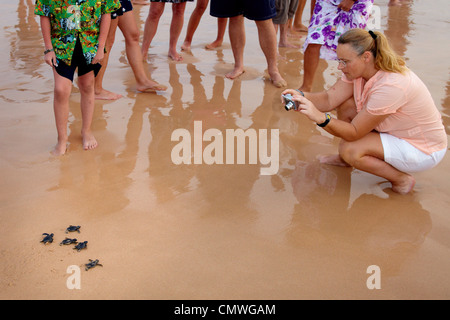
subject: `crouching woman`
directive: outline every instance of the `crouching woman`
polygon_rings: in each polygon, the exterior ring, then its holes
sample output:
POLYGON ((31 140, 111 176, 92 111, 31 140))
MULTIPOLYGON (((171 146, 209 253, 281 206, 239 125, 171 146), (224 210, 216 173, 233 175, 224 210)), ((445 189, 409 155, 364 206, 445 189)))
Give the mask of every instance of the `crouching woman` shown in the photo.
POLYGON ((319 160, 323 163, 352 167, 384 178, 391 182, 393 191, 402 194, 406 194, 412 191, 416 181, 411 173, 427 170, 437 165, 443 158, 447 149, 447 137, 440 114, 434 103, 430 93, 418 76, 406 67, 405 61, 392 50, 387 39, 382 33, 357 29, 351 29, 342 35, 338 42, 337 52, 339 68, 344 74, 329 90, 317 93, 308 93, 290 89, 284 91, 283 94, 290 93, 298 105, 298 111, 306 116, 332 135, 342 138, 338 155, 319 156, 319 160), (336 110, 337 119, 327 113, 336 110))

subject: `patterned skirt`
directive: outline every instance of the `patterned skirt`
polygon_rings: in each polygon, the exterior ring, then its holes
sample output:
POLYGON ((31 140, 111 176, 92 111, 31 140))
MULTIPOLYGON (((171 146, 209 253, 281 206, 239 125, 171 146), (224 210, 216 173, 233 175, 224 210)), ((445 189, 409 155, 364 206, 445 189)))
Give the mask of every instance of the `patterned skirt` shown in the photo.
POLYGON ((336 49, 340 35, 353 28, 358 28, 365 29, 372 10, 373 0, 357 0, 353 5, 350 11, 346 12, 338 8, 339 3, 343 0, 317 0, 315 5, 314 12, 308 30, 308 34, 302 49, 305 50, 309 44, 321 44, 320 58, 328 60, 337 60, 336 49))

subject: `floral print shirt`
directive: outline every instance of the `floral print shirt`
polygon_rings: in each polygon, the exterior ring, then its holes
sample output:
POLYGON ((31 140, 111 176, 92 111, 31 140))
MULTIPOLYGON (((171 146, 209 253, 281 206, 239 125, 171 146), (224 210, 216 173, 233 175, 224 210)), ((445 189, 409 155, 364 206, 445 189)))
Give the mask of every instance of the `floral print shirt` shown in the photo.
POLYGON ((79 38, 87 64, 90 64, 97 53, 101 16, 104 14, 110 13, 120 8, 120 0, 36 0, 35 7, 35 14, 37 15, 49 17, 51 26, 51 37, 53 48, 57 58, 70 66, 77 38, 79 38))

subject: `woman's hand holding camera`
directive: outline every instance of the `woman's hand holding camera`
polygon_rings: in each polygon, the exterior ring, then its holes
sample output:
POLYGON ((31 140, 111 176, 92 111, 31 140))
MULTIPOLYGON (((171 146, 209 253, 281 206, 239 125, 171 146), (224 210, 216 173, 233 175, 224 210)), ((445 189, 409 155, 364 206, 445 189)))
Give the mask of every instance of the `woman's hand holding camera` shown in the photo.
POLYGON ((320 124, 325 122, 327 118, 325 113, 318 110, 312 102, 302 95, 296 90, 290 89, 286 89, 288 90, 283 91, 281 99, 283 104, 284 102, 283 95, 288 94, 292 94, 292 100, 297 104, 297 108, 295 110, 307 116, 310 120, 320 124))

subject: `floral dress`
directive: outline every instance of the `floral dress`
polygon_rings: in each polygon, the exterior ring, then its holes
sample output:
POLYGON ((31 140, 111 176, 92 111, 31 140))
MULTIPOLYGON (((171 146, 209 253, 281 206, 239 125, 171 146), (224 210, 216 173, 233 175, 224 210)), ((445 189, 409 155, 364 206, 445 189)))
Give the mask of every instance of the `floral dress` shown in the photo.
POLYGON ((305 50, 309 44, 321 44, 320 58, 328 60, 337 60, 336 49, 340 35, 353 28, 358 28, 365 29, 372 10, 373 0, 356 0, 351 9, 347 12, 340 9, 337 7, 343 0, 317 0, 308 30, 308 34, 302 49, 305 50))
POLYGON ((35 15, 45 16, 50 18, 51 30, 51 39, 53 48, 58 59, 70 66, 77 39, 79 39, 83 50, 83 54, 86 60, 87 64, 91 63, 97 52, 101 17, 103 14, 110 13, 120 8, 120 0, 36 0, 35 11, 35 15))

